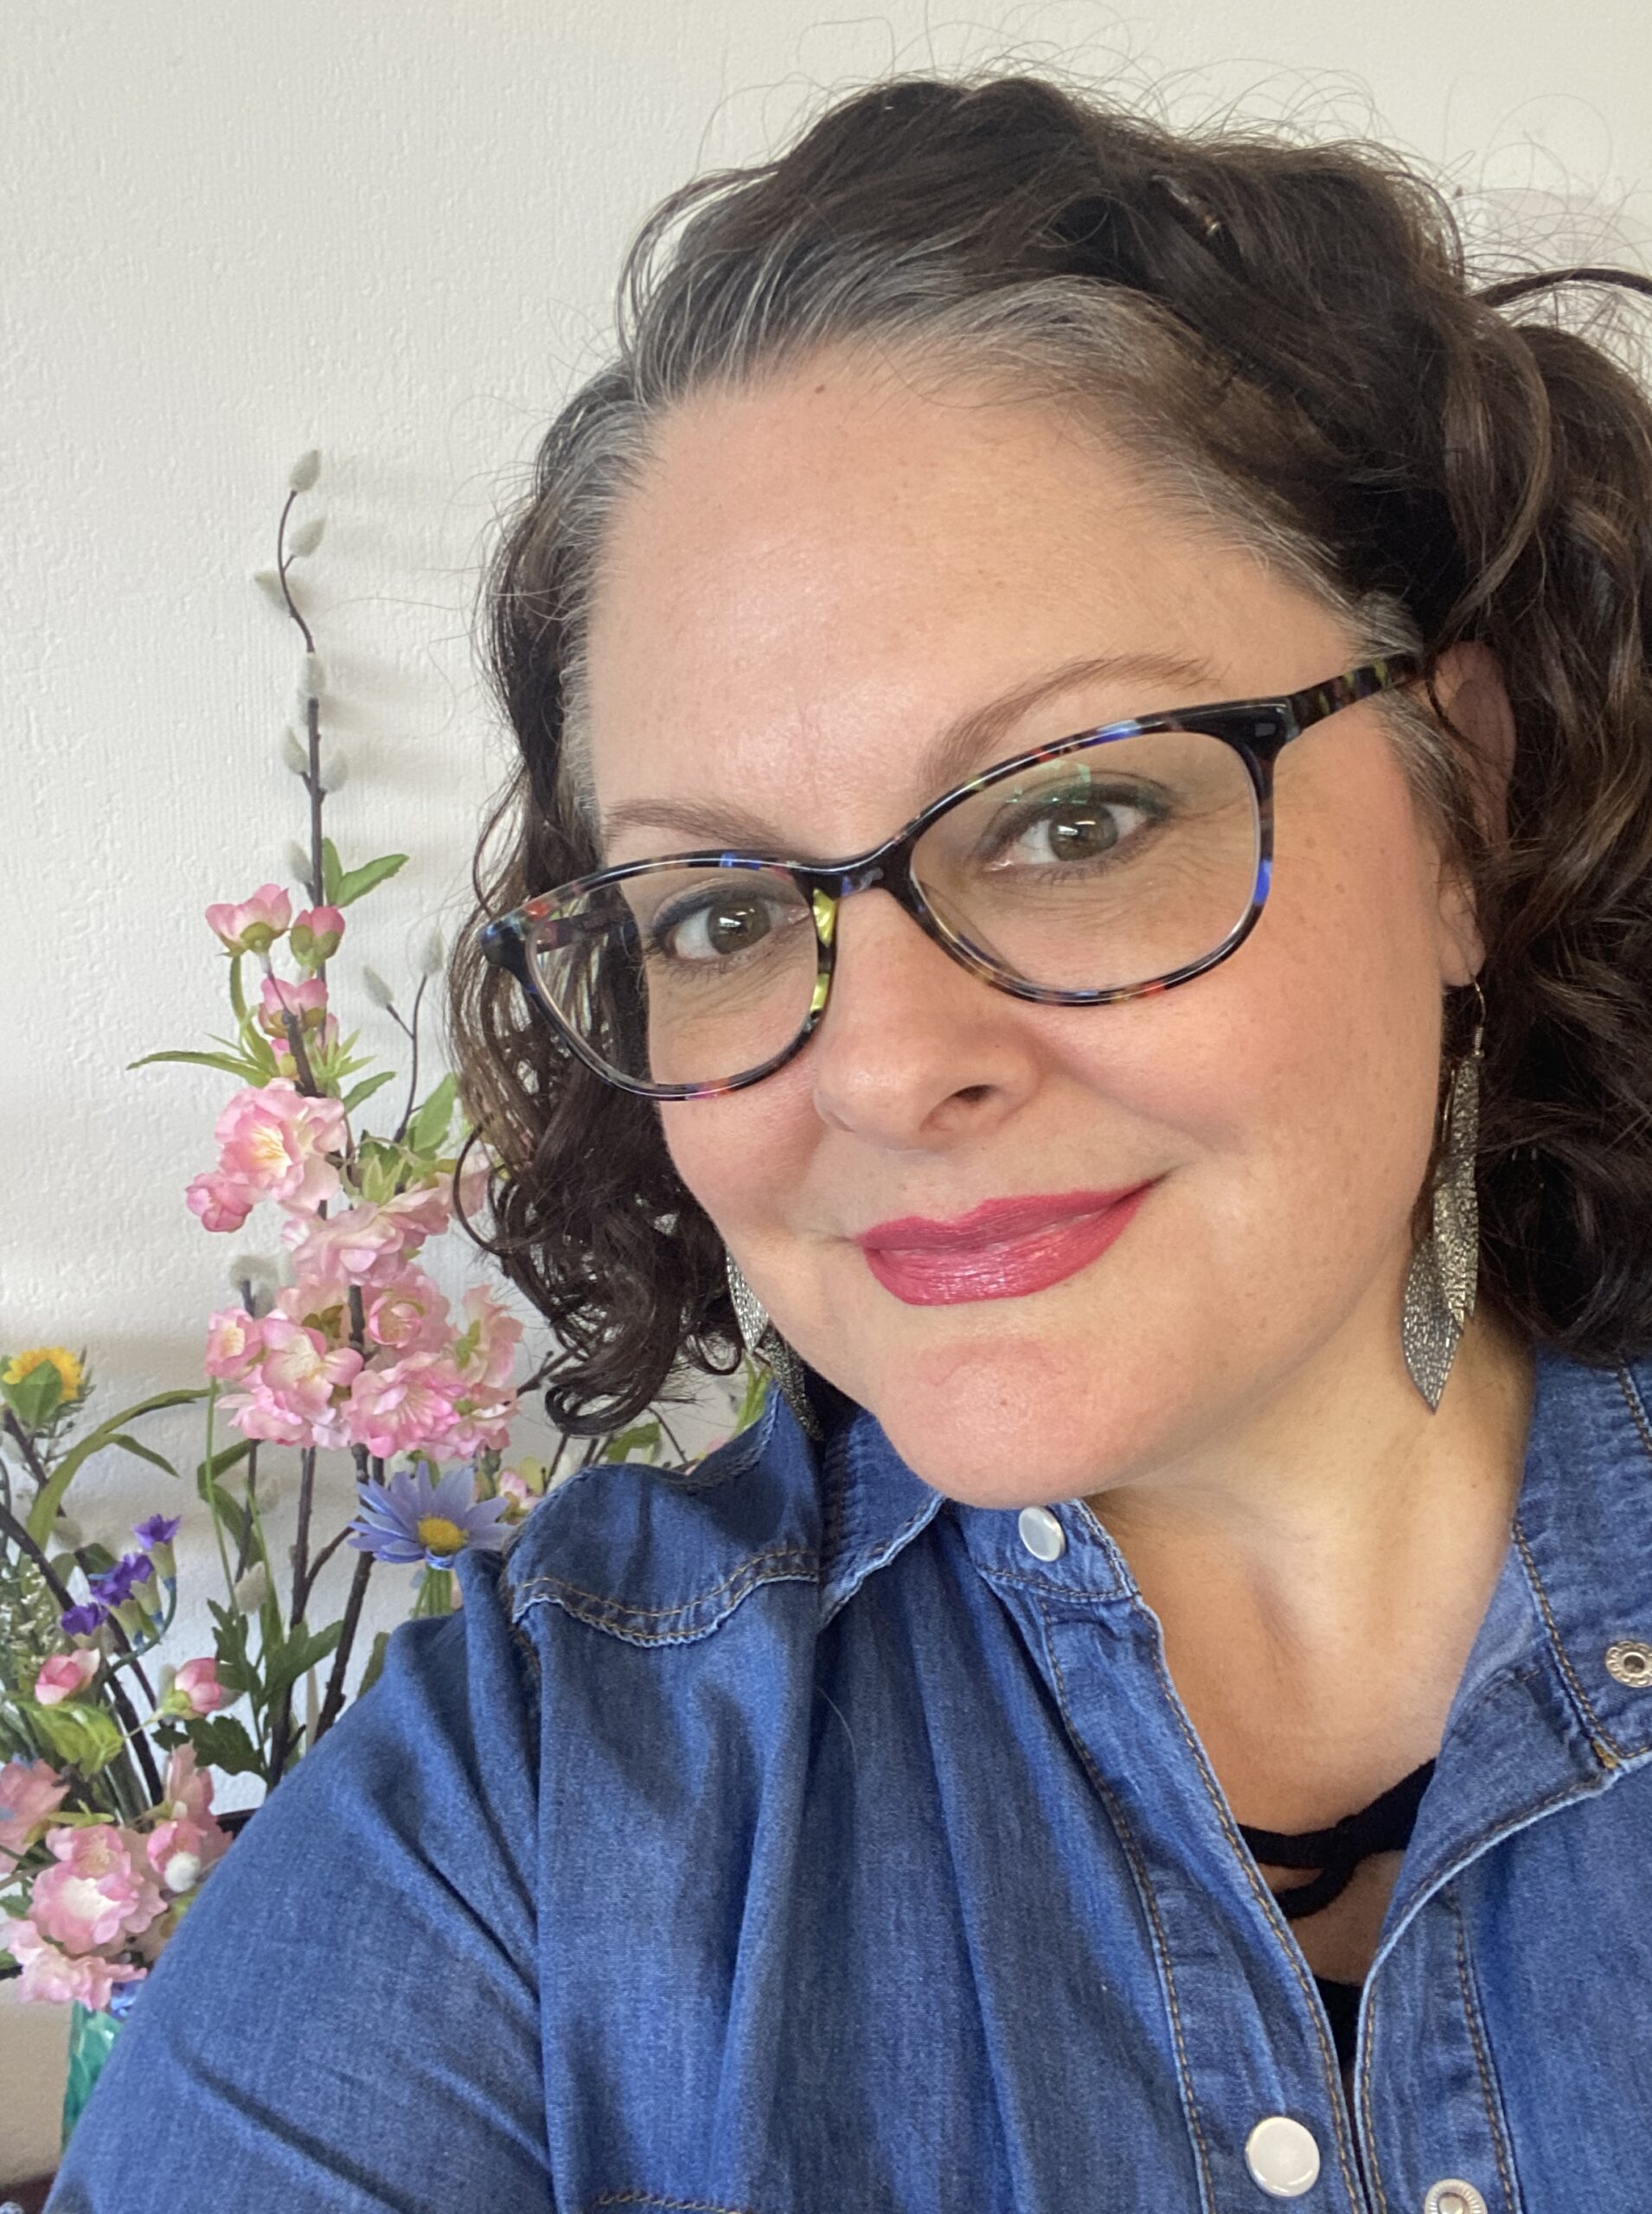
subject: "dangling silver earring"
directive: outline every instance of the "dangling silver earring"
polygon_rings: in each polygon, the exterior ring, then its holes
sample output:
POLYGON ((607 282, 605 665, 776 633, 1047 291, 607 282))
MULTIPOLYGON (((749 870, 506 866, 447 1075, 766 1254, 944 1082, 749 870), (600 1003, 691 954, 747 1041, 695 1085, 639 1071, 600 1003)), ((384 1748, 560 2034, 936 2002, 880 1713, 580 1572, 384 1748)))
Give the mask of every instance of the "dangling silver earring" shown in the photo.
POLYGON ((1477 1201, 1475 1175, 1486 1004, 1477 980, 1473 981, 1480 1007, 1471 1046, 1453 1071, 1446 1112, 1444 1141, 1432 1187, 1432 1230, 1415 1248, 1405 1282, 1402 1324, 1402 1345, 1409 1373, 1431 1410, 1437 1411, 1463 1329, 1476 1307, 1479 1251, 1477 1201))
POLYGON ((768 1367, 781 1394, 804 1434, 819 1440, 823 1434, 808 1399, 802 1363, 792 1347, 781 1337, 740 1270, 732 1252, 726 1248, 726 1272, 743 1344, 752 1357, 768 1367))

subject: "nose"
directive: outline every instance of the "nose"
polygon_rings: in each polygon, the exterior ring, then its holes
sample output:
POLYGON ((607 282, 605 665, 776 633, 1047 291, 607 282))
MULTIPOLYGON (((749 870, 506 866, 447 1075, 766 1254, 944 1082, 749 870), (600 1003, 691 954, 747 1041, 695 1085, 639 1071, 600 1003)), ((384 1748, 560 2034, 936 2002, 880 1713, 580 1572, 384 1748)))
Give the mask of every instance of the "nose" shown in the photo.
POLYGON ((809 1046, 814 1102, 823 1123, 886 1147, 922 1149, 985 1132, 996 1121, 1013 1113, 1037 1083, 1040 1057, 1031 1008, 973 975, 931 937, 886 888, 845 899, 837 912, 834 970, 827 1008, 809 1046))

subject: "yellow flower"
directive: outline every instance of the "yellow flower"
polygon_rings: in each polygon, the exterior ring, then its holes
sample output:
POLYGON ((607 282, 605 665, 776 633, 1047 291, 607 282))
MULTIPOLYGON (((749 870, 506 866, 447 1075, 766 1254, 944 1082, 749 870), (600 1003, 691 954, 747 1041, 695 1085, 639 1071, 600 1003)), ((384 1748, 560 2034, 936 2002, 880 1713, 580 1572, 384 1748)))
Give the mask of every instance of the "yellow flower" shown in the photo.
POLYGON ((55 1367, 61 1380, 63 1402, 71 1402, 80 1394, 85 1376, 81 1364, 75 1355, 60 1346, 27 1349, 12 1358, 3 1370, 3 1381, 10 1385, 19 1384, 35 1369, 47 1363, 55 1367))

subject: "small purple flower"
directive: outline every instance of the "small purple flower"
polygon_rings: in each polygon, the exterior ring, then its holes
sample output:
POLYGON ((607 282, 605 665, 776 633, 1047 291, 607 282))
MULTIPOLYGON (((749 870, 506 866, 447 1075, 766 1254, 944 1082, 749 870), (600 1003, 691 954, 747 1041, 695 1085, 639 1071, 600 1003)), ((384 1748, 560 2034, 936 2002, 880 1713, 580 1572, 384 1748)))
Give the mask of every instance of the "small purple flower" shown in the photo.
POLYGON ((74 1606, 61 1613, 59 1619, 61 1629, 69 1635, 91 1635, 108 1618, 106 1608, 94 1601, 74 1606))
POLYGON ((131 1553, 125 1555, 111 1569, 100 1576, 87 1579, 94 1597, 112 1609, 130 1598, 133 1585, 153 1576, 152 1564, 146 1554, 131 1553))
POLYGON ((146 1548, 171 1542, 181 1525, 181 1518, 165 1518, 158 1514, 150 1518, 143 1524, 132 1526, 133 1533, 146 1548))
POLYGON ((433 1484, 426 1469, 394 1470, 386 1484, 359 1483, 357 1488, 363 1512, 350 1526, 349 1545, 389 1563, 422 1562, 433 1568, 447 1568, 458 1552, 468 1548, 497 1551, 503 1547, 509 1532, 497 1526, 510 1503, 505 1497, 476 1501, 474 1465, 465 1462, 433 1484))

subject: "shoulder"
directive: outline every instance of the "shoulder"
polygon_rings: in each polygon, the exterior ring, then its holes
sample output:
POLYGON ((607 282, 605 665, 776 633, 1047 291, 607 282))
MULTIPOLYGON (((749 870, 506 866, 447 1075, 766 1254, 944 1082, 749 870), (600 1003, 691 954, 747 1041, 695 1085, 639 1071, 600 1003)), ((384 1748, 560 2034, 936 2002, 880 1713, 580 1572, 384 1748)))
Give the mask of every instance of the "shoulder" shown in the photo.
POLYGON ((757 1420, 704 1459, 682 1469, 633 1462, 595 1465, 558 1484, 532 1512, 503 1558, 499 1593, 514 1628, 535 1608, 550 1608, 634 1645, 657 1646, 701 1639, 716 1629, 761 1584, 783 1580, 817 1584, 821 1571, 823 1525, 819 1462, 795 1424, 779 1416, 778 1395, 771 1394, 757 1420))

